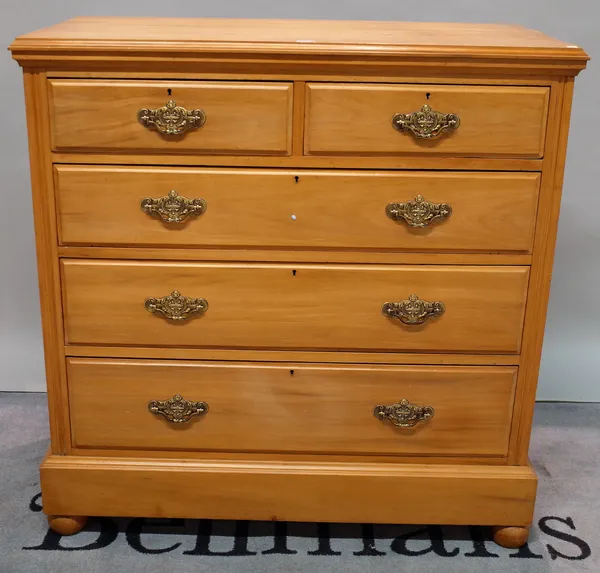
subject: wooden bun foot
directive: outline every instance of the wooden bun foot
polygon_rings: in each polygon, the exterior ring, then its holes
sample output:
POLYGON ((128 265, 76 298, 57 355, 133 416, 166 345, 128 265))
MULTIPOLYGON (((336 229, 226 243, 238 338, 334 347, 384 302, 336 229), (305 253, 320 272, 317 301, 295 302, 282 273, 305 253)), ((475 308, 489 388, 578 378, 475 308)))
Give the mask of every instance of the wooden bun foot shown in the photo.
POLYGON ((530 528, 528 527, 493 527, 493 536, 494 542, 503 547, 511 549, 516 549, 522 547, 528 540, 530 528))
POLYGON ((81 531, 87 523, 88 518, 83 516, 58 516, 48 515, 47 518, 49 526, 53 531, 62 535, 73 535, 81 531))

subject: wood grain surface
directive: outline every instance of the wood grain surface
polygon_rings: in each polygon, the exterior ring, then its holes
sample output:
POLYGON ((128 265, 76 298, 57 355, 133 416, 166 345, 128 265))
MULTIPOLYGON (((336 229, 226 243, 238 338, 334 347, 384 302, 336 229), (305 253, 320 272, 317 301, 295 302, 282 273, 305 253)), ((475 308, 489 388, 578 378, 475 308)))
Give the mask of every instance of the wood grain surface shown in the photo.
POLYGON ((532 258, 531 254, 488 252, 479 253, 465 252, 450 253, 442 252, 411 252, 371 250, 275 248, 219 248, 209 247, 205 248, 189 247, 182 248, 142 247, 125 246, 121 247, 85 246, 58 246, 58 253, 61 258, 94 259, 121 259, 144 260, 247 262, 320 263, 355 263, 392 265, 399 264, 419 265, 423 264, 446 265, 484 265, 505 266, 530 265, 532 258))
POLYGON ((340 349, 333 351, 315 350, 311 351, 291 350, 287 351, 271 350, 259 350, 183 348, 125 346, 121 347, 109 346, 69 345, 64 347, 65 355, 75 357, 98 357, 171 359, 245 361, 274 362, 310 362, 375 364, 442 365, 478 365, 482 366, 501 365, 519 365, 521 356, 517 354, 475 354, 453 353, 442 354, 438 352, 418 353, 387 351, 389 352, 357 352, 340 349))
POLYGON ((125 71, 133 74, 151 71, 159 78, 165 73, 193 74, 198 72, 243 74, 251 72, 263 77, 273 74, 309 73, 312 79, 325 75, 330 77, 353 74, 369 74, 376 78, 404 75, 433 74, 457 77, 483 75, 508 78, 576 75, 585 67, 589 56, 580 48, 519 26, 445 23, 320 21, 306 20, 257 20, 158 18, 88 18, 75 19, 19 37, 9 46, 13 56, 23 67, 65 72, 105 72, 125 71))
MULTIPOLYGON (((412 171, 419 170, 442 171, 509 171, 542 172, 545 159, 502 158, 494 157, 459 157, 453 156, 408 154, 387 156, 369 156, 361 157, 359 166, 355 156, 314 156, 302 155, 302 146, 298 146, 290 156, 230 155, 200 155, 192 151, 182 151, 177 154, 157 153, 126 153, 106 151, 101 153, 85 152, 52 152, 52 159, 55 164, 85 164, 139 166, 171 166, 255 168, 318 169, 342 169, 403 170, 412 171)), ((294 137, 299 132, 295 130, 294 137)))
POLYGON ((517 414, 514 432, 511 437, 511 456, 513 463, 524 464, 528 462, 529 448, 545 329, 548 304, 549 300, 563 184, 574 86, 574 80, 570 79, 555 88, 552 110, 552 128, 549 133, 552 143, 553 152, 543 178, 535 240, 535 254, 531 268, 531 279, 524 337, 523 353, 524 367, 519 376, 517 400, 515 410, 517 414))
POLYGON ((377 523, 431 523, 464 525, 510 523, 520 527, 532 522, 537 482, 535 474, 530 467, 406 464, 277 462, 164 460, 65 456, 49 456, 44 460, 41 470, 41 486, 47 496, 44 512, 60 515, 106 515, 196 518, 377 523))
POLYGON ((217 82, 104 81, 49 80, 53 150, 136 150, 177 153, 182 150, 209 153, 256 154, 289 154, 291 150, 292 98, 292 84, 288 82, 217 82), (165 136, 140 124, 137 118, 138 109, 156 109, 164 106, 170 99, 189 110, 202 109, 206 115, 206 124, 181 136, 165 136))
POLYGON ((69 358, 68 363, 70 409, 74 446, 181 450, 320 452, 374 454, 506 455, 517 369, 513 367, 352 366, 303 364, 274 364, 103 360, 69 358), (434 407, 435 415, 412 428, 398 428, 373 416, 374 406, 398 403, 402 399, 408 399, 411 404, 434 407), (147 409, 150 400, 167 400, 177 394, 194 402, 201 401, 208 403, 208 413, 183 424, 173 423, 147 409))
POLYGON ((468 351, 510 353, 519 352, 528 278, 528 267, 358 266, 164 263, 150 262, 63 260, 66 339, 69 344, 89 344, 288 349, 326 349, 418 351, 468 351), (209 307, 206 313, 185 321, 173 322, 150 313, 144 307, 145 299, 170 295, 175 289, 187 297, 207 299, 209 307), (440 301, 446 305, 446 313, 421 325, 406 325, 381 313, 383 303, 405 301, 412 293, 429 302, 440 301))
POLYGON ((70 452, 70 423, 68 411, 63 407, 67 400, 67 384, 63 346, 64 334, 63 316, 59 261, 57 254, 58 233, 55 212, 55 197, 53 191, 52 166, 48 134, 47 80, 44 74, 25 72, 24 77, 24 88, 26 108, 33 208, 37 262, 38 281, 44 353, 44 360, 49 411, 49 425, 51 440, 51 453, 60 455, 70 452))
POLYGON ((247 247, 294 247, 433 252, 472 251, 531 252, 540 176, 532 173, 496 173, 316 171, 113 167, 57 165, 55 169, 60 239, 62 245, 208 246, 247 247), (142 211, 139 204, 144 197, 163 198, 171 189, 189 199, 202 198, 207 202, 207 211, 182 223, 167 223, 142 211), (434 222, 426 228, 417 228, 389 219, 384 211, 388 203, 413 201, 419 195, 434 204, 445 203, 452 207, 452 215, 448 220, 434 222))
POLYGON ((45 29, 23 34, 22 39, 38 39, 49 44, 54 40, 83 41, 94 41, 113 40, 124 44, 186 42, 233 42, 250 44, 247 48, 263 42, 282 43, 302 43, 302 37, 306 43, 349 44, 375 44, 384 49, 386 45, 405 46, 416 45, 421 48, 428 46, 508 47, 521 48, 569 48, 568 44, 537 31, 514 25, 498 24, 368 21, 303 20, 191 18, 163 18, 141 17, 132 18, 106 17, 77 17, 45 29))
POLYGON ((468 86, 361 84, 308 83, 305 141, 305 152, 312 155, 327 154, 390 155, 404 153, 427 154, 445 154, 465 156, 543 157, 549 89, 540 87, 468 86), (460 127, 431 140, 418 139, 409 133, 401 133, 392 127, 392 117, 397 113, 409 114, 420 110, 424 104, 443 114, 457 114, 460 119, 460 127))

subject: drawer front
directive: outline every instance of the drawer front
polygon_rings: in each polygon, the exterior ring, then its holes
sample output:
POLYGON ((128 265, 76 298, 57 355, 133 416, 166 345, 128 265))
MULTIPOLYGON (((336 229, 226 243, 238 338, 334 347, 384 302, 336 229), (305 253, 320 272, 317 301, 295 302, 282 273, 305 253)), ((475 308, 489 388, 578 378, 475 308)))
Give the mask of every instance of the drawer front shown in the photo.
POLYGON ((286 155, 291 151, 292 83, 220 82, 113 81, 50 80, 52 148, 57 151, 82 150, 114 150, 171 153, 199 151, 209 153, 286 155), (150 118, 145 126, 137 113, 144 109, 149 111, 142 116, 150 118), (191 113, 200 109, 195 118, 186 118, 180 107, 191 113), (168 101, 174 101, 178 109, 168 109, 168 101))
POLYGON ((75 447, 106 447, 168 450, 273 451, 375 454, 506 455, 517 369, 513 367, 404 367, 243 364, 112 360, 70 358, 68 362, 69 397, 73 438, 75 447), (409 406, 432 407, 407 415, 387 409, 380 419, 373 414, 376 407, 399 404, 405 398, 409 406), (205 402, 201 406, 169 402, 155 405, 154 414, 148 407, 150 401, 166 401, 178 394, 190 402, 205 402), (198 414, 186 421, 187 415, 186 406, 198 414), (412 427, 395 426, 393 422, 400 424, 416 424, 412 427))
POLYGON ((170 246, 257 246, 434 251, 531 251, 539 185, 539 173, 513 173, 386 172, 250 170, 68 166, 59 164, 56 168, 60 240, 62 244, 170 246), (189 207, 189 200, 202 201, 202 207, 189 207), (169 202, 171 209, 164 206, 173 191, 177 196, 169 202))
POLYGON ((477 351, 515 353, 519 351, 528 277, 528 267, 389 266, 166 263, 114 261, 62 260, 65 301, 64 310, 67 343, 76 344, 290 349, 422 351, 477 351), (189 310, 192 314, 186 319, 176 320, 189 310), (417 295, 418 300, 410 300, 410 295, 417 295), (384 307, 385 303, 403 303, 384 307))
POLYGON ((305 153, 310 154, 359 154, 363 155, 430 154, 477 157, 481 156, 524 157, 538 158, 543 156, 549 87, 460 86, 430 85, 324 84, 313 83, 307 85, 307 103, 305 141, 305 153), (403 114, 402 123, 401 131, 393 126, 392 119, 396 114, 403 114), (429 106, 431 112, 439 112, 443 115, 437 118, 430 114, 413 115, 423 110, 423 106, 429 106), (433 139, 426 136, 438 134, 433 139))

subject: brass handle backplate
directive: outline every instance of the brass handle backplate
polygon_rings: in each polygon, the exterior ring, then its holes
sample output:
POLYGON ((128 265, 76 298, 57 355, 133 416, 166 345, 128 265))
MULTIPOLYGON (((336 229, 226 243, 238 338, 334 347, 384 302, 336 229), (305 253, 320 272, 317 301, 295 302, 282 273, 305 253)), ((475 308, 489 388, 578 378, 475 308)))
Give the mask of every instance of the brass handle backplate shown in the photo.
POLYGON ((184 423, 189 422, 195 416, 205 415, 208 411, 208 404, 205 402, 197 402, 185 400, 181 395, 177 394, 171 398, 166 400, 151 400, 148 404, 148 410, 154 414, 164 416, 168 421, 176 423, 184 423))
POLYGON ((411 294, 408 299, 397 302, 387 302, 382 305, 382 313, 386 316, 398 319, 404 324, 411 325, 420 325, 430 318, 443 315, 445 311, 445 305, 441 302, 429 302, 422 300, 415 294, 411 294))
POLYGON ((175 190, 171 190, 168 195, 158 198, 144 198, 141 202, 141 209, 147 214, 160 217, 164 221, 168 223, 183 223, 188 217, 197 216, 205 212, 207 208, 207 204, 205 200, 201 198, 191 199, 181 196, 175 190))
POLYGON ((434 139, 441 135, 443 132, 456 130, 460 124, 460 117, 453 113, 445 114, 432 110, 429 105, 423 105, 421 110, 409 114, 399 113, 395 114, 392 119, 392 124, 395 129, 401 132, 409 133, 418 139, 434 139))
POLYGON ((395 403, 390 405, 379 405, 374 408, 374 414, 378 419, 390 421, 394 426, 406 428, 413 427, 419 423, 431 419, 434 415, 434 409, 430 406, 419 406, 412 404, 407 399, 402 399, 399 403, 395 403))
POLYGON ((448 204, 442 203, 438 204, 432 203, 424 199, 423 195, 417 195, 415 199, 404 203, 389 203, 386 207, 386 213, 389 218, 396 221, 403 221, 410 227, 424 228, 429 226, 432 222, 449 218, 452 213, 452 207, 448 204))
POLYGON ((208 302, 202 298, 191 298, 184 296, 177 291, 173 291, 170 295, 160 298, 147 298, 145 302, 145 307, 150 313, 159 314, 170 320, 177 321, 184 320, 195 314, 203 314, 208 308, 208 302))
POLYGON ((188 110, 185 108, 177 105, 175 101, 170 100, 163 106, 156 109, 149 109, 145 108, 141 109, 137 112, 138 121, 145 127, 149 129, 155 130, 164 135, 181 135, 188 131, 202 127, 205 123, 207 118, 205 112, 201 109, 188 110))

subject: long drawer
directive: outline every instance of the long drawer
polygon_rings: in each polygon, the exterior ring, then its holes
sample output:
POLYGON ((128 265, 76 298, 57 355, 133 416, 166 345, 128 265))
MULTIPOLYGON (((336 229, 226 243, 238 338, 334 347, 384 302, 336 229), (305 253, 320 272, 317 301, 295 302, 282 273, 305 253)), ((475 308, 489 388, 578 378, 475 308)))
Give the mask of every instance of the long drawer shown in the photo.
POLYGON ((68 362, 69 397, 73 442, 76 447, 103 447, 178 450, 263 451, 373 454, 506 455, 517 369, 513 367, 348 366, 292 364, 200 363, 180 361, 138 361, 70 358, 68 362))
POLYGON ((312 171, 161 168, 56 165, 55 170, 60 240, 63 245, 215 246, 252 246, 437 251, 531 251, 540 175, 532 173, 495 173, 312 171))
POLYGON ((243 82, 72 80, 49 80, 52 148, 57 151, 99 150, 104 151, 117 150, 162 153, 196 152, 211 153, 283 155, 291 152, 292 112, 292 82, 243 82))
POLYGON ((330 265, 226 264, 75 260, 65 259, 62 263, 66 341, 70 344, 83 344, 241 348, 414 351, 460 351, 514 353, 519 352, 529 271, 527 267, 330 265))
POLYGON ((305 138, 305 153, 316 155, 357 154, 362 155, 429 154, 443 154, 451 156, 529 157, 534 158, 543 156, 549 96, 550 90, 546 87, 471 86, 308 83, 307 88, 307 104, 305 138))

